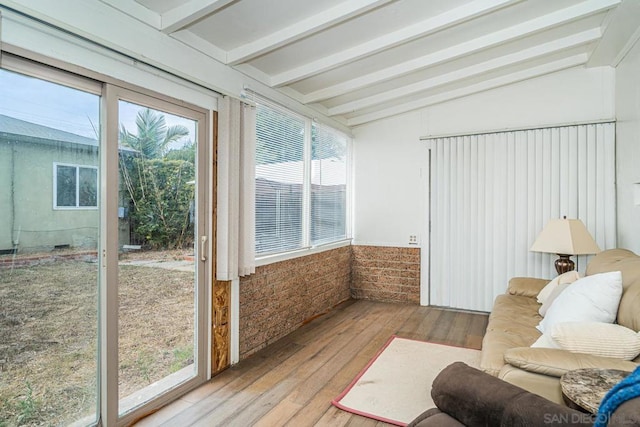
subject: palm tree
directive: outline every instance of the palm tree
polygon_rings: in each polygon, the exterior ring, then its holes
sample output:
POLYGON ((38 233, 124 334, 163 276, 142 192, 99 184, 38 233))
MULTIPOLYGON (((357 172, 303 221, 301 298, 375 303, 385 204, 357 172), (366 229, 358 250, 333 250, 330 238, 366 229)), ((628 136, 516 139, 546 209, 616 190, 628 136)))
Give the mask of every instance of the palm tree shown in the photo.
POLYGON ((138 151, 146 158, 159 158, 166 154, 167 148, 170 143, 176 141, 185 136, 189 135, 189 130, 184 126, 178 125, 167 127, 164 116, 157 112, 148 108, 138 111, 136 119, 137 134, 130 133, 121 123, 119 135, 120 142, 138 151))

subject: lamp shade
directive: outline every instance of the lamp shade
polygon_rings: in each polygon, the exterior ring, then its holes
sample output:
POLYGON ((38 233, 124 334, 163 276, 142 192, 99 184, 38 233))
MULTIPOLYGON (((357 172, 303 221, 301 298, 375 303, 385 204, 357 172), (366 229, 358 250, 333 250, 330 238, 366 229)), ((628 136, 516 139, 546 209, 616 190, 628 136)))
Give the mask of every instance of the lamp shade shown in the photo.
POLYGON ((600 252, 600 249, 580 219, 564 219, 551 219, 539 234, 530 250, 536 252, 540 252, 571 255, 594 254, 600 252))

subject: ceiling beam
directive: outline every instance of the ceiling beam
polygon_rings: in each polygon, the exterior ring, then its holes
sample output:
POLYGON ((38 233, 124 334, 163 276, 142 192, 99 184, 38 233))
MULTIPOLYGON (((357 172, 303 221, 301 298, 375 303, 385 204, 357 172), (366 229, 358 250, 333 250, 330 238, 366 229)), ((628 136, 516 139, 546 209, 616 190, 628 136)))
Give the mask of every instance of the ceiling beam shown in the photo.
POLYGON ((345 64, 419 38, 445 29, 514 4, 523 0, 477 0, 472 2, 409 26, 341 51, 318 60, 310 62, 301 66, 281 73, 273 77, 274 86, 283 86, 321 73, 345 64))
POLYGON ((104 3, 116 9, 141 22, 151 26, 159 30, 161 26, 161 18, 159 14, 134 1, 126 0, 100 0, 104 3))
POLYGON ((348 126, 355 126, 382 119, 448 101, 514 83, 538 77, 555 72, 585 64, 588 60, 588 55, 585 53, 573 56, 534 67, 474 84, 458 89, 427 97, 373 112, 353 117, 347 120, 348 126))
POLYGON ((171 33, 183 29, 196 21, 225 7, 236 0, 190 0, 166 12, 161 15, 161 30, 165 33, 171 33))
POLYGON ((630 36, 628 40, 613 60, 610 65, 613 67, 617 67, 640 39, 640 27, 638 27, 634 33, 630 36))
POLYGON ((452 83, 493 71, 512 65, 524 62, 597 41, 603 35, 599 27, 558 39, 467 67, 443 74, 415 83, 407 85, 332 107, 328 109, 328 114, 332 116, 349 113, 396 99, 432 89, 443 85, 452 83))
POLYGON ((587 0, 578 4, 471 40, 416 58, 331 86, 309 93, 305 97, 305 103, 318 102, 401 76, 483 50, 504 44, 538 32, 577 20, 611 8, 618 4, 622 0, 587 0))
POLYGON ((625 1, 618 7, 609 13, 607 25, 604 29, 604 34, 600 42, 593 52, 587 65, 590 66, 598 66, 607 65, 616 67, 626 54, 640 37, 640 27, 637 22, 640 22, 640 2, 636 1, 625 1))
MULTIPOLYGON (((233 68, 236 70, 268 86, 270 85, 270 76, 261 70, 255 67, 250 64, 241 64, 233 68)), ((300 93, 299 95, 297 100, 303 99, 300 93)))
POLYGON ((171 37, 182 42, 188 46, 220 62, 224 63, 226 59, 226 51, 211 43, 192 32, 187 30, 181 30, 168 35, 171 37))
POLYGON ((391 0, 348 0, 340 4, 274 32, 264 37, 231 50, 228 54, 228 64, 236 65, 295 42, 303 38, 321 31, 329 27, 340 23, 390 2, 391 0))

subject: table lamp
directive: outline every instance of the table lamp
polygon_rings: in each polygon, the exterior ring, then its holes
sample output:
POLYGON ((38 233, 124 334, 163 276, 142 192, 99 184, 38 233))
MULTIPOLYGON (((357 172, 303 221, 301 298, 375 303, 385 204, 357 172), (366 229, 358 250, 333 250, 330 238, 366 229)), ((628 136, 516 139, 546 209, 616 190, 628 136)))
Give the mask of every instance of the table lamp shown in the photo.
POLYGON ((551 219, 545 226, 536 239, 530 250, 535 252, 554 253, 560 257, 554 262, 556 270, 559 275, 572 270, 576 267, 570 256, 575 255, 594 254, 600 252, 600 249, 580 219, 567 219, 566 216, 562 219, 551 219))

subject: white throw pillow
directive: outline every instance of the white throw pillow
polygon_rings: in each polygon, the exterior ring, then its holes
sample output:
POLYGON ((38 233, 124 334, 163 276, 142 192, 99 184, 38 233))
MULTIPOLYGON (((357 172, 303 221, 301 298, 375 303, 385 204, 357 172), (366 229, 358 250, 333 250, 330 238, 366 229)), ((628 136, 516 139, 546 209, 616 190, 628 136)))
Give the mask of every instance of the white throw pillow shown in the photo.
POLYGON ((617 311, 622 293, 622 276, 620 271, 614 271, 587 276, 572 283, 556 298, 537 327, 541 333, 550 332, 554 324, 575 321, 587 321, 611 323, 616 319, 617 311))
POLYGON ((558 285, 566 283, 571 283, 579 279, 580 277, 577 271, 573 270, 562 274, 558 276, 552 280, 541 290, 537 296, 537 300, 539 304, 544 304, 547 298, 551 295, 553 291, 558 285))
POLYGON ((540 307, 538 311, 543 318, 546 314, 546 313, 553 303, 557 298, 566 288, 570 286, 570 283, 564 283, 556 286, 551 293, 540 307))
POLYGON ((561 348, 553 339, 549 334, 543 334, 530 346, 533 348, 561 348))
POLYGON ((634 359, 640 352, 640 334, 622 325, 596 322, 567 322, 554 325, 551 331, 551 342, 569 351, 628 360, 634 359))

